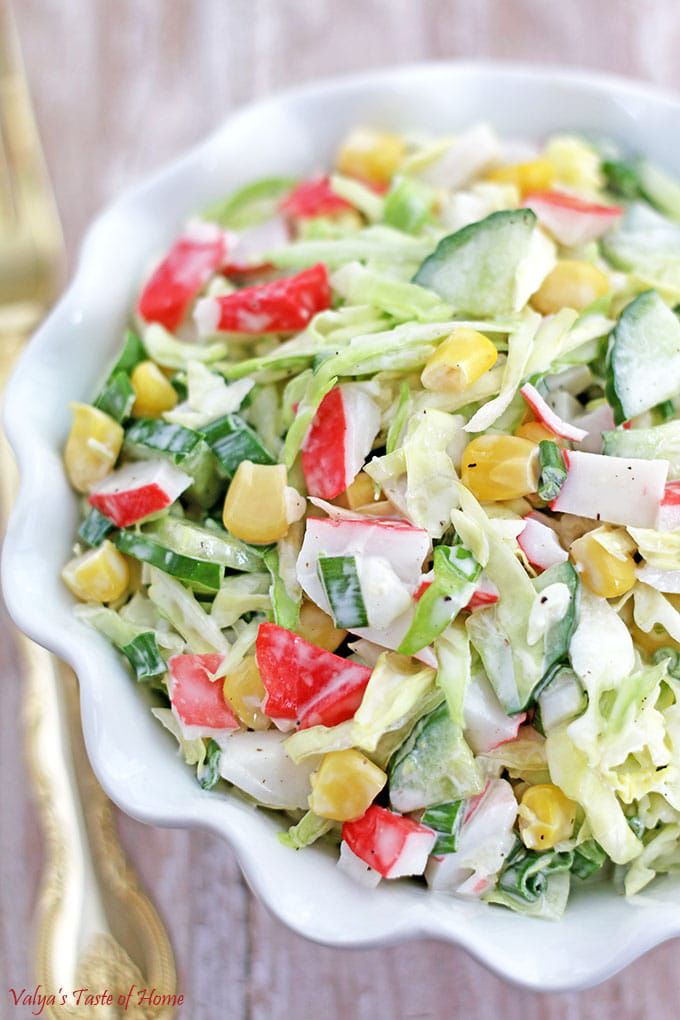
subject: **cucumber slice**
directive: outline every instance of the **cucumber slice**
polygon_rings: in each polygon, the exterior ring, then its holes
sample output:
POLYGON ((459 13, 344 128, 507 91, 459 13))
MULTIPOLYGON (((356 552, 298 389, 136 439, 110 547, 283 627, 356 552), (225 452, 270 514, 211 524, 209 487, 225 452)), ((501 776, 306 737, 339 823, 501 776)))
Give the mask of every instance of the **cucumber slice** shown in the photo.
POLYGON ((111 376, 94 402, 94 406, 101 410, 118 422, 122 422, 130 415, 135 399, 135 393, 127 373, 120 370, 111 376))
POLYGON ((163 546, 146 535, 136 532, 123 530, 117 533, 113 540, 120 551, 141 561, 152 565, 166 573, 181 580, 195 591, 204 592, 215 592, 219 590, 224 568, 218 563, 181 554, 163 546))
POLYGON ((654 290, 644 292, 627 305, 610 337, 607 361, 606 396, 613 409, 617 424, 650 409, 662 401, 673 397, 680 392, 680 321, 654 290))
POLYGON ((99 546, 115 527, 113 521, 95 508, 92 508, 82 522, 79 528, 78 533, 79 538, 87 545, 93 548, 99 546))
POLYGON ((669 290, 669 299, 676 300, 680 287, 680 225, 670 222, 647 205, 637 203, 631 206, 620 228, 609 232, 600 240, 602 253, 615 268, 634 273, 663 291, 669 290))
MULTIPOLYGON (((535 214, 529 209, 499 211, 442 239, 433 253, 424 260, 412 281, 434 291, 452 305, 455 313, 482 317, 497 315, 518 309, 518 275, 531 252, 533 235, 537 220, 535 214)), ((535 289, 540 285, 542 277, 536 284, 535 289)))
POLYGON ((205 426, 201 431, 208 445, 228 475, 233 476, 240 463, 245 460, 258 464, 272 465, 277 462, 265 447, 257 433, 241 418, 235 414, 228 414, 205 426))
POLYGON ((445 702, 418 722, 407 739, 393 756, 389 768, 390 803, 398 811, 407 812, 454 800, 464 799, 480 792, 484 784, 482 773, 470 749, 464 739, 461 728, 453 721, 445 702))
POLYGON ((116 362, 111 370, 111 377, 120 371, 129 374, 135 366, 148 357, 145 347, 140 337, 133 330, 128 329, 125 334, 123 348, 116 362))
POLYGON ((469 601, 474 591, 475 583, 481 572, 481 567, 472 554, 463 545, 453 546, 437 546, 434 551, 434 580, 418 601, 412 622, 398 649, 401 654, 414 655, 440 635, 469 601))
POLYGON ((163 545, 179 553, 192 558, 208 560, 231 570, 250 573, 262 570, 262 557, 250 547, 236 539, 219 526, 207 527, 169 515, 147 526, 146 533, 163 545))
POLYGON ((604 454, 612 457, 648 459, 663 459, 668 461, 670 466, 669 479, 676 479, 680 477, 680 421, 674 420, 660 425, 644 428, 618 429, 602 433, 604 454))

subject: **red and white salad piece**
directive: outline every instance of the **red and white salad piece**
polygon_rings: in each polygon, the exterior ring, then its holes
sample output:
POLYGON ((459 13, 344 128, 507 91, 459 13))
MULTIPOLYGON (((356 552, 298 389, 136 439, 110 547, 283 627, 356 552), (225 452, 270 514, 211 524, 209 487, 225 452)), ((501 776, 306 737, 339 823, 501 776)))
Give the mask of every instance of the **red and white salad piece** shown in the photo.
POLYGON ((227 244, 224 232, 215 224, 197 222, 190 225, 185 232, 174 244, 168 253, 154 271, 144 287, 139 299, 138 310, 140 317, 146 322, 158 323, 173 332, 182 323, 192 302, 216 272, 223 266, 227 253, 227 244))
POLYGON ((186 739, 221 736, 240 727, 239 720, 224 699, 222 681, 213 679, 223 663, 224 657, 221 653, 209 654, 180 654, 172 656, 168 662, 169 676, 169 688, 172 710, 186 739))
POLYGON ((569 193, 556 190, 534 191, 526 195, 522 203, 534 212, 539 220, 559 243, 567 247, 576 247, 598 238, 619 222, 624 210, 620 207, 589 202, 569 193))
POLYGON ((305 328, 314 315, 330 307, 331 294, 327 271, 324 264, 320 263, 294 275, 243 288, 230 294, 203 298, 197 302, 194 315, 200 336, 211 335, 220 332, 230 332, 254 335, 269 333, 294 332, 305 328))
POLYGON ((318 725, 333 726, 352 718, 360 704, 371 674, 368 667, 329 652, 310 643, 291 631, 272 623, 262 623, 259 628, 256 643, 256 659, 266 692, 263 710, 280 729, 303 728, 318 725))
POLYGON ((665 486, 659 509, 656 525, 657 529, 663 531, 674 530, 680 527, 680 481, 669 481, 665 486))
POLYGON ((332 499, 344 492, 362 468, 380 428, 380 408, 360 385, 350 383, 336 386, 324 397, 312 422, 302 449, 302 465, 308 491, 311 496, 332 499))
POLYGON ((585 437, 579 444, 579 450, 583 452, 596 453, 601 453, 603 448, 603 433, 613 430, 615 426, 614 416, 611 406, 604 400, 599 405, 575 419, 574 425, 587 433, 585 437))
POLYGON ((487 753, 495 748, 516 738, 520 727, 526 718, 526 713, 519 713, 511 716, 507 715, 486 676, 480 673, 473 676, 465 691, 464 710, 464 732, 466 741, 475 754, 487 753))
POLYGON ((562 420, 555 412, 532 384, 526 383, 519 391, 533 412, 537 420, 558 437, 577 442, 581 441, 586 438, 587 434, 585 430, 562 420))
POLYGON ((653 529, 663 499, 669 466, 668 461, 611 457, 577 451, 562 451, 567 469, 567 476, 557 497, 550 505, 553 510, 577 515, 608 523, 653 529))
MULTIPOLYGON (((420 585, 422 563, 432 548, 427 532, 403 521, 364 517, 365 518, 309 518, 303 543, 296 566, 298 580, 304 592, 326 613, 333 615, 319 572, 319 557, 324 556, 355 556, 368 623, 366 627, 347 627, 351 632, 387 649, 398 649, 411 623, 415 604, 413 597, 420 585)), ((427 647, 415 656, 430 665, 436 666, 436 657, 427 647)))
POLYGON ((529 563, 535 568, 542 571, 559 563, 565 562, 568 558, 568 553, 561 545, 555 531, 542 521, 536 513, 530 513, 524 518, 525 525, 517 540, 529 563))
POLYGON ((436 840, 434 831, 409 817, 397 814, 374 803, 359 820, 343 823, 342 838, 352 852, 381 876, 388 879, 423 874, 430 854, 436 840))
POLYGON ((350 203, 334 192, 329 177, 321 175, 302 182, 295 187, 280 203, 279 210, 283 215, 293 220, 301 220, 324 216, 332 216, 344 213, 353 208, 350 203))
POLYGON ((227 255, 224 265, 224 272, 228 275, 245 275, 258 273, 272 268, 266 257, 267 252, 288 245, 290 238, 287 222, 280 216, 274 216, 265 221, 247 228, 239 233, 230 233, 227 255))
POLYGON ((130 463, 113 472, 91 490, 88 500, 90 504, 110 519, 119 527, 127 527, 171 506, 192 483, 194 479, 166 460, 159 459, 130 463))
POLYGON ((473 612, 478 609, 487 607, 496 603, 499 599, 499 592, 495 584, 483 573, 478 580, 477 585, 466 607, 468 611, 473 612))
POLYGON ((478 899, 495 885, 496 877, 516 840, 513 828, 517 815, 517 803, 511 784, 503 779, 492 779, 487 784, 483 792, 467 802, 459 834, 458 849, 453 853, 430 859, 426 871, 427 882, 432 889, 478 899))

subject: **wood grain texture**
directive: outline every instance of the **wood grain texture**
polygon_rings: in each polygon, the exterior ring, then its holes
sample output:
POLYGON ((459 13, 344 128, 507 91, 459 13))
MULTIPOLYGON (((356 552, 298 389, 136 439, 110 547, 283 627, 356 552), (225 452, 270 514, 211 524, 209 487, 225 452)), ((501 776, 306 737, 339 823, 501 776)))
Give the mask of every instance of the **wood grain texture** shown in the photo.
MULTIPOLYGON (((15 9, 45 148, 65 228, 71 266, 86 223, 111 196, 204 135, 228 110, 259 95, 322 75, 421 59, 498 57, 582 66, 635 75, 669 86, 680 87, 680 16, 674 0, 491 0, 96 0, 16 0, 15 9)), ((677 947, 672 943, 658 950, 590 994, 538 995, 509 988, 459 951, 429 941, 381 951, 337 951, 309 944, 281 927, 247 891, 229 847, 209 834, 157 830, 121 817, 122 838, 170 928, 178 957, 186 1020, 312 1020, 371 1020, 388 1015, 398 1020, 465 1016, 485 1020, 502 1016, 510 1020, 634 1020, 672 1015, 677 996, 677 947)), ((0 773, 5 779, 0 807, 0 1015, 5 1016, 5 988, 29 981, 30 920, 40 863, 38 830, 20 765, 20 736, 16 728, 20 683, 7 620, 0 616, 0 667, 3 689, 0 719, 0 773)))

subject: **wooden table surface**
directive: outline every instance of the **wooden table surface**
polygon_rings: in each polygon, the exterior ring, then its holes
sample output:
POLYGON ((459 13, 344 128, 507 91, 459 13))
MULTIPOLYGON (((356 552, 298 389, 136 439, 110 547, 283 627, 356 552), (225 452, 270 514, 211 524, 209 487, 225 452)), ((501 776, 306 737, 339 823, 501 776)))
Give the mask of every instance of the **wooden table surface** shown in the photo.
MULTIPOLYGON (((584 66, 635 75, 669 86, 680 87, 680 8, 671 0, 400 0, 16 0, 15 8, 40 127, 64 224, 71 266, 87 221, 112 195, 205 134, 230 109, 258 95, 317 76, 419 59, 455 57, 499 57, 584 66)), ((677 999, 679 951, 675 943, 661 947, 600 988, 585 994, 539 995, 510 988, 459 951, 430 941, 381 951, 336 951, 307 943, 278 924, 246 889, 228 845, 208 833, 156 830, 121 816, 120 829, 124 843, 169 926, 175 946, 186 1003, 182 1020, 312 1020, 360 1020, 452 1017, 565 1020, 629 1020, 672 1016, 677 999)), ((39 831, 21 761, 21 737, 16 724, 20 701, 20 680, 8 620, 0 616, 2 705, 0 715, 0 1017, 9 1016, 7 988, 31 982, 29 943, 41 854, 39 831)))

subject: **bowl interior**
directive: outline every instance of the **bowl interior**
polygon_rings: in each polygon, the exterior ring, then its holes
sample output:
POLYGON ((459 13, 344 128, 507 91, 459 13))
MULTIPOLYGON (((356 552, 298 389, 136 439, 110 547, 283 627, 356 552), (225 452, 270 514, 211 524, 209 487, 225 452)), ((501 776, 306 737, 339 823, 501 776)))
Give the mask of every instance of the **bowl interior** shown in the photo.
POLYGON ((549 132, 574 130, 609 137, 680 172, 680 109, 674 100, 635 84, 605 78, 505 66, 458 64, 402 68, 325 83, 259 103, 232 116, 208 140, 149 181, 125 195, 101 215, 88 233, 74 281, 21 359, 6 396, 6 426, 21 467, 21 491, 8 531, 3 561, 3 582, 10 612, 21 629, 71 663, 79 674, 84 731, 94 768, 110 796, 129 814, 156 824, 206 826, 225 835, 235 848, 248 880, 278 916, 306 936, 334 945, 361 945, 430 935, 458 942, 499 973, 520 984, 545 990, 572 988, 600 981, 654 944, 680 932, 680 885, 666 880, 631 905, 605 887, 576 891, 561 925, 538 923, 503 910, 431 894, 415 884, 383 882, 375 892, 358 887, 337 870, 330 855, 314 850, 295 855, 275 840, 276 821, 233 796, 203 792, 176 753, 174 741, 153 719, 117 655, 102 638, 74 619, 72 602, 58 575, 72 547, 78 507, 62 471, 61 450, 69 424, 68 401, 90 399, 115 353, 145 264, 171 240, 186 217, 246 181, 273 173, 308 174, 329 164, 341 134, 356 123, 447 133, 484 118, 508 136, 540 137, 549 132))

